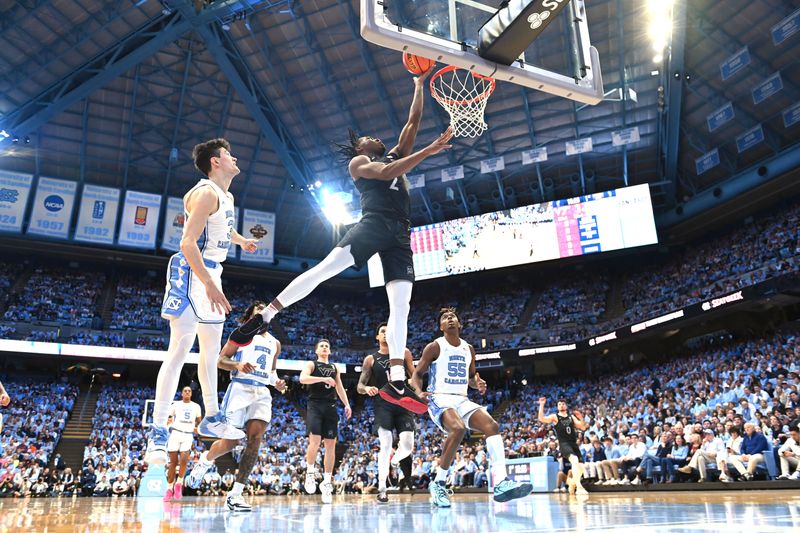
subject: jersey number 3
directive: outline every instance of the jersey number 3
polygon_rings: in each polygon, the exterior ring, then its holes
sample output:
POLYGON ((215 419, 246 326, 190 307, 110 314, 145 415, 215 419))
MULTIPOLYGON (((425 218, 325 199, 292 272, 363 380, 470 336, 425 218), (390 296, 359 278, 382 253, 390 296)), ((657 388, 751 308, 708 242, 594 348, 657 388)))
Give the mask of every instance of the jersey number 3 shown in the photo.
POLYGON ((398 179, 396 176, 392 181, 389 187, 389 189, 396 191, 399 191, 399 189, 397 185, 398 183, 398 179))

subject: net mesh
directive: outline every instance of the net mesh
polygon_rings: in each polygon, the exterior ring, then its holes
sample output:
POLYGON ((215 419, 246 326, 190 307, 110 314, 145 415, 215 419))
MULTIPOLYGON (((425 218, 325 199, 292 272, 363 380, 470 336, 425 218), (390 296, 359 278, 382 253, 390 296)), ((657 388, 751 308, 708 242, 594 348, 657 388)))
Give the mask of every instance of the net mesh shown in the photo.
POLYGON ((485 109, 489 97, 495 89, 495 80, 470 71, 452 66, 448 66, 435 73, 431 79, 430 84, 432 95, 449 114, 455 137, 476 137, 481 135, 488 127, 484 120, 485 109))

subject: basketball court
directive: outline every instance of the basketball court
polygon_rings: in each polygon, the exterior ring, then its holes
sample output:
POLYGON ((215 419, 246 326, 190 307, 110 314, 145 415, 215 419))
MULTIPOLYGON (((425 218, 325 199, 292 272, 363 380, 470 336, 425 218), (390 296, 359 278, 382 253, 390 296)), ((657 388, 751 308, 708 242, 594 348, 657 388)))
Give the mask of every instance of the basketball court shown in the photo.
POLYGON ((392 494, 389 504, 378 505, 372 496, 336 496, 332 505, 322 505, 317 497, 258 497, 251 500, 254 506, 253 513, 231 513, 226 509, 222 498, 188 498, 179 503, 163 503, 157 498, 123 499, 100 498, 9 500, 0 501, 0 527, 4 531, 60 531, 111 532, 121 531, 162 532, 182 531, 255 532, 260 531, 301 533, 358 531, 384 533, 443 531, 459 533, 590 531, 686 531, 763 532, 797 530, 800 525, 800 495, 792 491, 745 491, 713 492, 691 491, 678 493, 643 493, 634 495, 593 495, 580 499, 565 494, 537 495, 504 504, 493 503, 488 495, 470 494, 455 495, 451 509, 438 509, 430 507, 427 492, 411 496, 392 494))

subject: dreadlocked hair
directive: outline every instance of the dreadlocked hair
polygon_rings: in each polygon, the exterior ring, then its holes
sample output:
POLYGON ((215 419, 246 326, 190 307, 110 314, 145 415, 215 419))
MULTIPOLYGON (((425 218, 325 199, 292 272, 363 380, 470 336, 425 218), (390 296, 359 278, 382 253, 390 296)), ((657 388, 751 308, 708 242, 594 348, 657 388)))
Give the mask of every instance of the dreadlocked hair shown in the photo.
POLYGON ((357 132, 350 128, 348 128, 348 143, 342 144, 334 142, 334 146, 339 155, 339 159, 341 163, 346 164, 352 159, 358 155, 356 149, 358 145, 359 139, 357 132))

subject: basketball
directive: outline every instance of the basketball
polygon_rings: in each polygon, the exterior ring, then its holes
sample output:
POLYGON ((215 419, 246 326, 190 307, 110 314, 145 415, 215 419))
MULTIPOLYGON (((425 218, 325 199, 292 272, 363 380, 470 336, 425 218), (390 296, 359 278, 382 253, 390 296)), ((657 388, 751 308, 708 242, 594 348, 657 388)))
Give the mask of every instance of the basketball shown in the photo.
POLYGON ((429 71, 435 65, 434 61, 429 59, 406 52, 403 55, 403 63, 406 69, 413 75, 421 75, 429 71))

